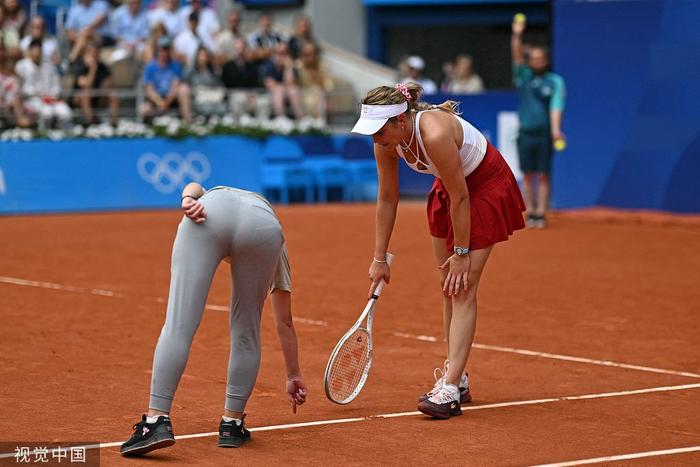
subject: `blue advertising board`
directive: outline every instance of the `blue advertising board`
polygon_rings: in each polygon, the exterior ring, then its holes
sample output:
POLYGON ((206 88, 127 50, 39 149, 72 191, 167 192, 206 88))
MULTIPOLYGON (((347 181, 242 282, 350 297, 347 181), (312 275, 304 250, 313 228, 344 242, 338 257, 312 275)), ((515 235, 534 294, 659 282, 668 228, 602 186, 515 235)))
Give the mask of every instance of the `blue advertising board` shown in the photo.
POLYGON ((211 137, 200 139, 188 139, 180 141, 164 139, 133 139, 12 142, 0 143, 0 213, 19 213, 173 207, 178 204, 182 187, 190 181, 200 182, 206 186, 229 185, 254 191, 260 191, 260 174, 262 159, 259 141, 240 137, 211 137))

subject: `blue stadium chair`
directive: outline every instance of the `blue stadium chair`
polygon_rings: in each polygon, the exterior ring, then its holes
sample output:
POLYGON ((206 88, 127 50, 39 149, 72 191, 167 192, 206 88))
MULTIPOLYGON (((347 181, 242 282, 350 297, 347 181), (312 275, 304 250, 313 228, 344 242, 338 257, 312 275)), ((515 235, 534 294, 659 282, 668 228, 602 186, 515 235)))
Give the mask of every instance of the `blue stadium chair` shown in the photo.
POLYGON ((339 192, 341 201, 347 201, 351 199, 351 191, 350 184, 352 177, 350 171, 345 165, 343 159, 337 151, 330 137, 305 135, 294 138, 304 152, 305 156, 303 166, 313 173, 317 192, 317 201, 326 202, 335 197, 328 196, 330 193, 339 192))
POLYGON ((340 151, 346 166, 351 173, 350 192, 351 199, 355 201, 370 201, 376 199, 378 187, 377 173, 372 144, 369 138, 357 137, 349 137, 341 145, 340 151))
POLYGON ((288 204, 292 198, 290 194, 298 192, 303 193, 305 202, 313 202, 314 179, 312 172, 303 166, 302 162, 304 157, 301 149, 293 139, 277 136, 272 136, 267 140, 263 149, 264 161, 262 168, 261 178, 262 190, 266 197, 272 200, 277 200, 283 204, 288 204))

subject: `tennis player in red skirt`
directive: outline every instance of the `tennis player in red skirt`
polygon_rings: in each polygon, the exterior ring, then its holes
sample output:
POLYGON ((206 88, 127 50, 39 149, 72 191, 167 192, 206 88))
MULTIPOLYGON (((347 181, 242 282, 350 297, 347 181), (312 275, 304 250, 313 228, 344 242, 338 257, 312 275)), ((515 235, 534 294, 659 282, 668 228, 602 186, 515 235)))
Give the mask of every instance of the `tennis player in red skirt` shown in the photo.
POLYGON ((471 124, 459 117, 456 102, 448 101, 436 106, 419 102, 423 89, 413 82, 392 87, 383 86, 371 90, 362 101, 361 115, 352 132, 372 136, 379 180, 376 214, 376 232, 374 257, 368 272, 371 281, 370 296, 383 278, 388 284, 391 271, 385 259, 394 225, 399 198, 398 165, 400 157, 415 171, 436 176, 428 201, 427 207, 429 226, 437 262, 440 268, 443 297, 443 313, 448 357, 431 391, 419 397, 418 409, 427 415, 444 419, 461 413, 460 404, 471 401, 468 379, 465 370, 475 332, 477 306, 476 295, 481 275, 494 244, 508 239, 514 231, 524 228, 523 214, 525 207, 517 182, 501 154, 471 124))

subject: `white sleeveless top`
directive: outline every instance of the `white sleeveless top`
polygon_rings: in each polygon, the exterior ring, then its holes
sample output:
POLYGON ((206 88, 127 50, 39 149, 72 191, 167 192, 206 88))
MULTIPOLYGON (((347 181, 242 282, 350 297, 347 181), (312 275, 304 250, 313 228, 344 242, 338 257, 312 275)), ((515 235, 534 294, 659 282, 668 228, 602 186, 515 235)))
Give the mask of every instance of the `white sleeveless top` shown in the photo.
MULTIPOLYGON (((459 150, 464 177, 472 173, 479 165, 485 156, 487 145, 487 139, 474 127, 470 123, 455 114, 454 116, 461 124, 463 131, 463 143, 459 150)), ((421 111, 416 114, 415 120, 414 135, 418 142, 419 154, 413 154, 413 142, 409 143, 410 150, 399 145, 396 148, 397 152, 414 171, 421 173, 430 173, 436 177, 440 178, 438 171, 430 159, 425 148, 420 132, 419 122, 421 116, 425 111, 421 111), (410 158, 416 159, 412 164, 406 157, 407 152, 410 158)), ((439 109, 434 109, 426 111, 433 111, 439 109)))

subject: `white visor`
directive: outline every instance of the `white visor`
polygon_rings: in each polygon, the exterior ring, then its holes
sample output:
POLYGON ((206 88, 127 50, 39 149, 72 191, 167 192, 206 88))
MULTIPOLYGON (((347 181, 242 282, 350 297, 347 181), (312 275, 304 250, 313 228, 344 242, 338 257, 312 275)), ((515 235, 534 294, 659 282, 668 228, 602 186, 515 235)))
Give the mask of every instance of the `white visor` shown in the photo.
POLYGON ((351 131, 358 134, 371 135, 379 131, 390 118, 400 115, 408 110, 408 103, 404 102, 399 104, 383 105, 367 105, 363 104, 361 108, 361 114, 359 119, 351 131))

